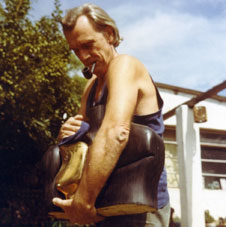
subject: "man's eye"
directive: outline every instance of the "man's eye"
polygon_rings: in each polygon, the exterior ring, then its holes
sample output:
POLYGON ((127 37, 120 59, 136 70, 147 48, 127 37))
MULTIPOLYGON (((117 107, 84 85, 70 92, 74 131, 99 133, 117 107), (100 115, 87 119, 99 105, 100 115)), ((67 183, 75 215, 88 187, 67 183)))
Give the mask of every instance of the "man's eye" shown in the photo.
POLYGON ((94 43, 87 43, 83 45, 82 48, 84 49, 88 49, 92 48, 93 44, 94 43))

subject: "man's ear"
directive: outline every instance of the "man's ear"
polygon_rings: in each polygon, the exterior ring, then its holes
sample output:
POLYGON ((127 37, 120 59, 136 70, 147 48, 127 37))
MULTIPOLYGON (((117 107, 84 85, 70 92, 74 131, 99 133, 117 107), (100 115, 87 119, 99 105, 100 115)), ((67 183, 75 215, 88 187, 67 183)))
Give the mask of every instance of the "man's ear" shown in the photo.
POLYGON ((114 33, 113 29, 109 26, 106 26, 104 31, 104 35, 109 44, 113 44, 114 40, 114 33))

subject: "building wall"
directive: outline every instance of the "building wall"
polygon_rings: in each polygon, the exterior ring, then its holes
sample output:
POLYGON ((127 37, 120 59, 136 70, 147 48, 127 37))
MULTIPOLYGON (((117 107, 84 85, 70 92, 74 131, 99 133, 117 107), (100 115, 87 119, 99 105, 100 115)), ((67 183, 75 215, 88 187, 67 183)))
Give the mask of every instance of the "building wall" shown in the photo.
MULTIPOLYGON (((222 130, 226 130, 226 122, 225 118, 226 112, 226 101, 220 101, 213 99, 209 98, 197 104, 197 106, 205 106, 207 110, 207 121, 206 123, 202 123, 201 122, 200 127, 204 128, 208 128, 222 130)), ((170 110, 179 105, 189 100, 194 97, 194 95, 178 92, 176 93, 170 90, 162 89, 160 87, 160 93, 164 101, 163 113, 165 113, 170 110)), ((176 117, 174 116, 165 121, 166 126, 167 125, 176 125, 176 117)))
MULTIPOLYGON (((170 144, 166 143, 165 145, 166 149, 166 153, 165 166, 167 170, 168 182, 169 191, 170 195, 170 199, 171 207, 173 207, 175 211, 175 215, 178 217, 181 217, 180 204, 180 197, 179 180, 178 165, 177 154, 176 145, 174 144, 170 144)), ((226 217, 226 190, 225 181, 223 187, 210 189, 206 189, 204 183, 204 176, 203 179, 203 198, 204 196, 203 205, 205 210, 209 210, 211 215, 215 217, 216 220, 220 217, 226 217)), ((222 177, 221 179, 226 179, 222 177)))
MULTIPOLYGON (((221 101, 214 99, 207 99, 197 104, 197 105, 206 107, 207 113, 207 122, 199 124, 201 135, 200 133, 202 160, 200 164, 203 168, 203 201, 204 209, 209 211, 210 213, 216 220, 220 217, 226 217, 226 122, 225 118, 226 114, 226 101, 221 101), (210 155, 205 158, 206 148, 210 154, 210 155), (215 157, 214 154, 218 154, 219 153, 221 154, 215 157), (207 188, 211 186, 212 189, 207 188)), ((174 217, 181 217, 180 202, 179 174, 178 169, 178 162, 177 155, 178 155, 176 138, 175 134, 176 122, 176 117, 174 116, 164 122, 166 127, 164 138, 166 150, 166 155, 165 164, 168 176, 168 182, 170 197, 170 202, 175 211, 174 213, 174 217)), ((194 97, 194 94, 190 94, 177 91, 177 92, 167 89, 160 88, 160 93, 164 101, 163 113, 164 113, 189 100, 194 97)))
MULTIPOLYGON (((209 210, 209 212, 215 219, 216 220, 221 217, 225 218, 226 216, 226 190, 211 190, 203 189, 203 196, 204 198, 203 203, 205 210, 209 210)), ((174 209, 174 218, 181 218, 180 197, 180 192, 179 188, 175 188, 169 187, 170 200, 170 204, 174 209)))
POLYGON ((226 190, 209 190, 205 189, 203 190, 204 202, 204 206, 206 210, 209 210, 210 214, 216 219, 218 219, 220 217, 226 218, 226 190))

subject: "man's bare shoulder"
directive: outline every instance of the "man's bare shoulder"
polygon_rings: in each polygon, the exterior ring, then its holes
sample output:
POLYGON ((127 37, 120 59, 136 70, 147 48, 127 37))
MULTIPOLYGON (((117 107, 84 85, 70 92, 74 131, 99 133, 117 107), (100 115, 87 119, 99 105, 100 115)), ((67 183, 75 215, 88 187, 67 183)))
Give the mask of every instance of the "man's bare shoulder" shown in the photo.
POLYGON ((112 60, 111 64, 110 62, 108 73, 110 77, 113 76, 114 78, 119 77, 121 78, 123 75, 123 78, 131 79, 136 80, 140 78, 140 75, 148 74, 148 72, 144 65, 136 58, 132 56, 124 54, 120 54, 112 60))
POLYGON ((133 66, 133 65, 136 66, 143 66, 143 64, 136 58, 130 55, 124 54, 119 54, 118 56, 113 59, 110 65, 110 66, 112 65, 121 64, 125 64, 125 63, 130 65, 133 66))

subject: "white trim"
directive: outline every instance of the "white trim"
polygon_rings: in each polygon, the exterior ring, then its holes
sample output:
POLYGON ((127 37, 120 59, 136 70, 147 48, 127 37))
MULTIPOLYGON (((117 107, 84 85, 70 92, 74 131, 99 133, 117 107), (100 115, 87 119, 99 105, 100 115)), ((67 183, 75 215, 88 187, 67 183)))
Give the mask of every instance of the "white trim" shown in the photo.
POLYGON ((217 147, 222 148, 226 148, 226 144, 212 143, 201 142, 201 144, 200 142, 201 147, 214 147, 219 148, 217 147))
POLYGON ((212 159, 201 159, 202 162, 217 163, 226 163, 226 160, 212 159))
POLYGON ((202 176, 217 177, 222 177, 226 178, 226 174, 221 174, 207 173, 202 173, 202 176))

